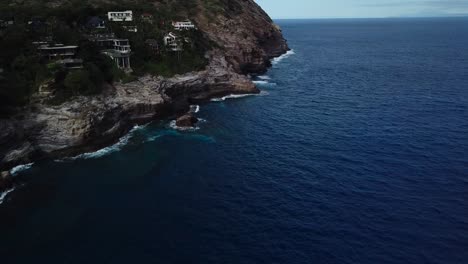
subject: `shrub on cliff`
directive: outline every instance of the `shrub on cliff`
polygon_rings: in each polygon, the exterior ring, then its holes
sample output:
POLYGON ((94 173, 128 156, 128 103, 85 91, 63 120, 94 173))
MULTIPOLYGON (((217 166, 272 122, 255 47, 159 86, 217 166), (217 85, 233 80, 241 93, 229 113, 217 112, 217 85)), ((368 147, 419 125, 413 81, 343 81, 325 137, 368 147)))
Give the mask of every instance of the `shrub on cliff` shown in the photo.
POLYGON ((68 73, 64 81, 64 87, 73 95, 77 95, 89 93, 90 89, 91 91, 95 89, 94 85, 91 80, 89 72, 85 70, 78 70, 76 71, 72 71, 68 73))

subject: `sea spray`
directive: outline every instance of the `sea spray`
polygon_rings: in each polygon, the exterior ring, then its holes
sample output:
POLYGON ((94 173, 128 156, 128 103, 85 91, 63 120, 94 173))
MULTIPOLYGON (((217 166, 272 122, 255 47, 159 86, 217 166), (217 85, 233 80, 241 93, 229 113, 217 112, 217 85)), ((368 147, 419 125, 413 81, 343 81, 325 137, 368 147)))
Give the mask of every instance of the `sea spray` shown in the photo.
POLYGON ((224 101, 228 99, 233 99, 246 97, 250 96, 254 96, 258 94, 232 94, 219 98, 214 98, 210 100, 213 102, 219 102, 224 101))
POLYGON ((0 205, 4 202, 7 197, 9 193, 13 192, 15 189, 16 188, 12 188, 5 191, 1 192, 0 193, 0 205))
POLYGON ((269 82, 264 80, 256 80, 252 81, 254 84, 258 85, 265 84, 269 84, 269 82))
POLYGON ((282 61, 282 60, 286 59, 291 56, 295 54, 295 51, 293 50, 291 50, 287 52, 279 57, 273 59, 271 63, 273 64, 271 65, 276 65, 282 61))
POLYGON ((10 170, 10 174, 13 176, 15 176, 20 173, 27 170, 31 169, 34 163, 30 163, 28 164, 20 165, 15 167, 10 170))
POLYGON ((136 125, 124 136, 120 138, 118 142, 113 145, 103 148, 94 152, 84 153, 74 157, 64 159, 65 161, 70 160, 84 159, 99 158, 107 155, 121 150, 124 146, 128 144, 129 140, 133 137, 135 132, 143 129, 147 127, 147 125, 140 126, 136 125))
POLYGON ((262 75, 255 77, 259 79, 262 80, 270 80, 271 78, 267 75, 262 75))

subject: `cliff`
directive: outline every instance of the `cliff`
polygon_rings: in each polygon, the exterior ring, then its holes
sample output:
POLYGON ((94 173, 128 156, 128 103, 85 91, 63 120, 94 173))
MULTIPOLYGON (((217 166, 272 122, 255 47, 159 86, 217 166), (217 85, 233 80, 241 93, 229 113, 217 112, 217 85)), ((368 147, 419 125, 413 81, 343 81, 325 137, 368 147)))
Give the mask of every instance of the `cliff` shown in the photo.
POLYGON ((220 12, 212 13, 204 3, 208 1, 197 1, 198 12, 193 18, 197 26, 216 46, 206 54, 209 64, 205 70, 167 78, 157 77, 147 75, 134 82, 126 84, 119 83, 105 88, 103 94, 92 96, 78 96, 58 106, 54 106, 41 103, 33 103, 24 108, 19 114, 7 119, 0 119, 0 171, 5 171, 16 165, 28 163, 41 159, 76 155, 84 152, 93 151, 115 142, 135 125, 180 114, 187 111, 191 103, 207 101, 211 98, 232 94, 256 93, 260 92, 245 74, 265 72, 270 65, 270 59, 286 52, 288 48, 280 30, 260 7, 252 0, 237 0, 233 1, 217 1, 222 8, 220 12))

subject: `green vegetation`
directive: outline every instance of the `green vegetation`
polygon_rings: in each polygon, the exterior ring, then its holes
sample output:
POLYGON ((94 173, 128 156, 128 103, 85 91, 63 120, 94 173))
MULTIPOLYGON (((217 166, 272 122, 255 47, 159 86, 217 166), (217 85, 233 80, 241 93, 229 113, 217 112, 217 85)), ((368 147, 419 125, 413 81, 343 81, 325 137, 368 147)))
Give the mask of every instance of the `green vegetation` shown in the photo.
MULTIPOLYGON (((206 53, 213 45, 200 31, 177 32, 183 41, 183 51, 175 52, 165 49, 163 42, 163 36, 172 30, 171 20, 183 20, 197 15, 199 11, 198 0, 163 0, 159 1, 131 0, 102 1, 96 0, 63 0, 59 6, 56 0, 27 1, 3 0, 0 4, 0 20, 10 17, 14 18, 14 25, 0 28, 0 115, 8 114, 11 108, 27 104, 35 93, 44 87, 54 95, 50 103, 60 103, 75 95, 90 95, 100 93, 105 85, 115 81, 130 82, 145 74, 161 75, 166 77, 202 69, 207 65, 206 53), (96 43, 89 41, 87 35, 99 32, 99 30, 86 28, 86 24, 93 15, 105 19, 107 28, 101 32, 113 32, 119 38, 125 38, 130 40, 132 51, 131 59, 132 73, 126 73, 116 67, 112 60, 101 53, 102 47, 98 47, 96 43), (83 60, 83 69, 68 70, 63 66, 41 56, 33 42, 51 40, 56 43, 80 46, 76 57, 83 60), (132 10, 134 14, 134 25, 138 27, 137 33, 127 31, 121 23, 108 22, 105 16, 109 10, 132 10), (150 47, 144 42, 151 38, 158 42, 159 50, 150 47), (152 21, 145 21, 139 18, 144 12, 153 15, 152 21)), ((215 10, 228 0, 204 0, 211 11, 215 10)))

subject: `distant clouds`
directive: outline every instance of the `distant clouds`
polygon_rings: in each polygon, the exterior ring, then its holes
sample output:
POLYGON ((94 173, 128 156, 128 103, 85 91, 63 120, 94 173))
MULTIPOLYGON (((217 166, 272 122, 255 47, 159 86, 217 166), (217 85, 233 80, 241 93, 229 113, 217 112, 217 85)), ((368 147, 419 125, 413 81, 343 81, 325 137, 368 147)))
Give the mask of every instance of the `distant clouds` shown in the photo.
POLYGON ((372 3, 365 3, 360 5, 364 7, 379 8, 397 8, 411 10, 414 12, 408 12, 406 13, 402 12, 401 16, 409 16, 414 15, 418 16, 431 15, 439 16, 464 15, 468 15, 468 0, 420 0, 398 1, 389 1, 384 0, 380 1, 376 1, 372 3))
POLYGON ((429 16, 468 16, 468 0, 367 0, 290 0, 286 1, 282 0, 255 0, 274 18, 333 18, 342 17, 346 18, 357 17, 407 17, 414 16, 418 17, 429 16))

